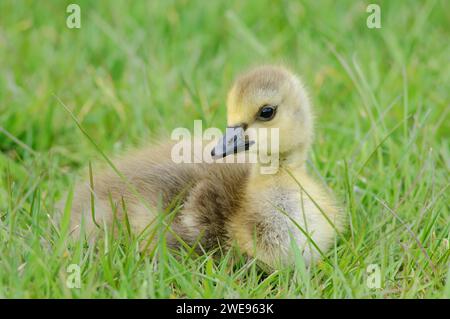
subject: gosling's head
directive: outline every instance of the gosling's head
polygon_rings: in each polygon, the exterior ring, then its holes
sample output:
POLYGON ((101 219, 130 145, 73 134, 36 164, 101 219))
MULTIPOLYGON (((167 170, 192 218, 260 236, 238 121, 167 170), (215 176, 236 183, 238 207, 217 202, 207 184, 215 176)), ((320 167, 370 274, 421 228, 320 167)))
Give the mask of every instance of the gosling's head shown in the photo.
POLYGON ((311 144, 313 136, 313 118, 308 96, 299 78, 283 67, 269 66, 261 66, 245 73, 238 77, 228 94, 227 107, 227 124, 229 128, 235 128, 232 134, 227 133, 222 142, 212 151, 215 157, 225 156, 243 150, 255 151, 259 153, 270 154, 272 150, 271 129, 278 128, 279 132, 279 152, 281 159, 295 153, 297 158, 306 159, 306 154, 311 144), (267 128, 267 143, 258 142, 258 138, 262 138, 259 128, 267 128))

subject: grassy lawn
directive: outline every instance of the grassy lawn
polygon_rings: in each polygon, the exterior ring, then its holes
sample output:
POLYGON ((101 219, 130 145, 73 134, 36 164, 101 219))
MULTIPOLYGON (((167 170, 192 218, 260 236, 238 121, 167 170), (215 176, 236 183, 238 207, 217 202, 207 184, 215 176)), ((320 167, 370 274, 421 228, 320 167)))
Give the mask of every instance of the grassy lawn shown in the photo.
POLYGON ((0 5, 0 298, 178 298, 450 298, 449 237, 450 221, 449 202, 450 68, 450 3, 446 1, 375 1, 381 5, 382 29, 369 29, 366 25, 368 1, 218 1, 25 1, 1 0, 0 5), (284 63, 300 74, 307 85, 317 114, 316 141, 309 161, 311 173, 324 181, 338 194, 350 222, 349 228, 327 254, 328 259, 310 268, 303 267, 300 260, 296 267, 264 273, 254 261, 228 253, 217 259, 208 254, 197 256, 186 250, 171 253, 161 239, 153 255, 139 255, 138 239, 123 232, 116 240, 109 237, 93 246, 81 241, 67 244, 67 227, 52 224, 55 204, 64 197, 90 162, 105 162, 98 149, 112 157, 148 143, 154 136, 168 136, 175 127, 193 127, 193 119, 203 119, 203 126, 225 127, 225 95, 235 75, 244 69, 260 63, 284 63), (81 29, 66 28, 66 5, 77 2, 81 8, 81 29), (72 263, 81 268, 81 288, 71 288, 67 284, 72 263), (97 147, 81 131, 62 103, 72 112, 97 147), (372 288, 370 278, 379 271, 380 288, 372 288))

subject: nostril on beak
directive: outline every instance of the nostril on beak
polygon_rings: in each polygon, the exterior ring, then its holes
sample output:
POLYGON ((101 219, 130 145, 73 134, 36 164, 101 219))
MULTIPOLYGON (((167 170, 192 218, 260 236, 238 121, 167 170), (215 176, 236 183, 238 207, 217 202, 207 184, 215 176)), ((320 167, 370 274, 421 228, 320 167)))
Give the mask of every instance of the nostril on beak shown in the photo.
POLYGON ((212 149, 211 152, 211 156, 214 157, 215 155, 215 149, 212 149))

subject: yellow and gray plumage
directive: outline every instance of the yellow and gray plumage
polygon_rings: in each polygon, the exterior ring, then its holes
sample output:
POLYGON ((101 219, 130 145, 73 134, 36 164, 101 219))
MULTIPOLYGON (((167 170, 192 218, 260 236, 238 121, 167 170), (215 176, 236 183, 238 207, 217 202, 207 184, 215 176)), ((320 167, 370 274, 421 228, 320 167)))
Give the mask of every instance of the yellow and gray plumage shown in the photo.
MULTIPOLYGON (((172 232, 167 233, 168 243, 175 247, 178 243, 177 236, 190 245, 198 242, 206 249, 237 244, 241 251, 275 268, 293 262, 292 243, 298 245, 307 264, 320 258, 317 248, 324 252, 330 247, 336 236, 336 231, 344 228, 344 217, 332 194, 308 175, 305 166, 307 155, 313 139, 313 116, 308 96, 299 78, 283 67, 261 66, 239 76, 228 94, 227 107, 227 126, 239 130, 241 147, 237 150, 271 154, 270 141, 265 149, 252 147, 252 143, 257 137, 251 134, 258 128, 279 128, 279 169, 273 174, 261 174, 261 164, 214 163, 176 164, 171 159, 171 143, 156 145, 129 155, 115 162, 126 182, 111 170, 94 176, 95 217, 99 222, 110 226, 113 219, 112 201, 117 216, 121 217, 125 205, 131 229, 138 234, 149 225, 156 225, 157 215, 176 200, 182 205, 171 221, 172 232)), ((76 187, 72 209, 71 228, 77 233, 83 220, 87 235, 94 236, 96 231, 91 215, 91 192, 89 181, 76 187)), ((212 152, 213 157, 231 156, 237 149, 228 149, 226 143, 229 137, 225 134, 224 138, 212 152)))

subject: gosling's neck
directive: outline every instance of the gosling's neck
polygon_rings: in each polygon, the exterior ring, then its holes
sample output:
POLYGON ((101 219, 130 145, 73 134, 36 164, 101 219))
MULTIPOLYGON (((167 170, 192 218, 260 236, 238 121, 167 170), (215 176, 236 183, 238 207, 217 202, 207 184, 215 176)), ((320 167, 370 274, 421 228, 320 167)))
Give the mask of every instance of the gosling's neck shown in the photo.
POLYGON ((253 165, 251 170, 250 179, 253 179, 261 181, 266 180, 273 180, 274 183, 276 183, 277 177, 285 176, 289 172, 293 173, 305 170, 306 164, 306 160, 307 156, 305 151, 299 148, 286 152, 279 154, 278 158, 275 157, 271 157, 271 163, 264 163, 258 162, 253 165))

